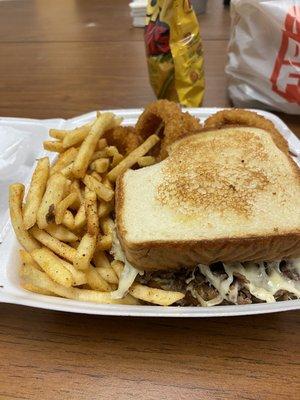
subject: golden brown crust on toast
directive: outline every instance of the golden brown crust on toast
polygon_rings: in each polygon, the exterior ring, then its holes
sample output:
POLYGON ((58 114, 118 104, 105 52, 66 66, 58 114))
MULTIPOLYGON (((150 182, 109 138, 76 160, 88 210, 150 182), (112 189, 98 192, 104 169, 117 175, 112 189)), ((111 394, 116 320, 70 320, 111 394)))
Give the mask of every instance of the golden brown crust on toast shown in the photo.
MULTIPOLYGON (((138 268, 148 270, 156 270, 177 269, 183 266, 193 268, 197 263, 208 264, 219 261, 227 262, 240 261, 272 261, 284 258, 300 257, 300 228, 290 232, 262 236, 228 237, 210 240, 180 241, 151 241, 135 243, 131 243, 126 240, 127 232, 122 218, 124 209, 124 177, 120 176, 117 183, 116 194, 116 223, 118 236, 128 261, 138 268)), ((288 144, 276 129, 272 123, 254 113, 243 110, 228 110, 216 114, 208 119, 205 125, 204 131, 236 125, 239 126, 243 125, 255 127, 266 130, 271 133, 273 141, 280 150, 286 154, 292 167, 296 171, 300 183, 300 171, 297 165, 289 155, 288 144), (242 116, 238 118, 237 111, 241 111, 242 116)))
POLYGON ((118 232, 122 247, 125 251, 126 257, 133 265, 140 269, 151 270, 157 270, 178 269, 182 267, 187 267, 194 268, 197 263, 200 263, 208 265, 218 261, 227 262, 242 261, 273 261, 284 258, 296 258, 300 256, 300 232, 291 233, 284 235, 258 237, 228 238, 212 240, 177 242, 160 242, 156 241, 136 244, 128 243, 120 231, 118 232))

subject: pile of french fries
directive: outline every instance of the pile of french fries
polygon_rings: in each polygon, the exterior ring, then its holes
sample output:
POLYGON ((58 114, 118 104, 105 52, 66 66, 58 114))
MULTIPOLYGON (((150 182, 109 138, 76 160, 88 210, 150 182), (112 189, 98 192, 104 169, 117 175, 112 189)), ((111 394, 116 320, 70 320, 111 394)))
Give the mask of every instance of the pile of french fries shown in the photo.
POLYGON ((134 282, 127 294, 121 299, 112 298, 111 293, 116 290, 124 267, 123 263, 112 258, 111 254, 114 207, 114 186, 119 175, 133 166, 145 167, 154 163, 156 159, 146 154, 160 141, 157 135, 150 136, 138 147, 129 154, 121 154, 116 146, 108 145, 103 135, 121 124, 121 120, 112 113, 97 113, 96 119, 85 125, 70 131, 50 129, 49 135, 53 140, 44 142, 44 149, 58 153, 56 161, 51 166, 48 157, 39 159, 32 177, 27 194, 24 200, 25 186, 20 183, 12 184, 9 189, 9 205, 12 224, 19 243, 25 248, 19 251, 22 263, 20 271, 21 283, 24 289, 41 294, 76 300, 100 303, 140 304, 139 300, 160 305, 170 305, 184 297, 182 293, 151 288, 134 282))

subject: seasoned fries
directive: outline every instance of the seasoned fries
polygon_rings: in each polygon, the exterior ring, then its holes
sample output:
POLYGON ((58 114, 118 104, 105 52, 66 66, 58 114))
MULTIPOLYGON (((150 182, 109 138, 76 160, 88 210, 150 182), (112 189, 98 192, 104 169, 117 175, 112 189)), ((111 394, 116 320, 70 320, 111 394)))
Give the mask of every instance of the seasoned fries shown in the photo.
POLYGON ((112 233, 114 229, 114 223, 112 219, 108 217, 107 217, 100 219, 100 224, 102 231, 105 235, 112 235, 112 233))
POLYGON ((29 252, 30 252, 40 247, 38 243, 24 227, 23 221, 22 210, 22 204, 24 193, 24 185, 16 183, 9 187, 9 204, 11 221, 16 235, 18 240, 23 247, 29 252))
POLYGON ((110 235, 103 235, 97 242, 97 250, 103 251, 108 250, 110 250, 112 246, 112 236, 110 235))
POLYGON ((52 252, 48 249, 44 247, 40 249, 35 250, 31 253, 33 258, 36 262, 47 275, 54 281, 66 287, 71 287, 74 283, 72 275, 64 266, 60 261, 59 257, 58 257, 52 252))
POLYGON ((63 140, 64 137, 66 133, 66 131, 57 129, 50 129, 49 132, 49 136, 58 140, 63 140))
POLYGON ((96 270, 95 268, 89 268, 87 272, 86 271, 87 282, 91 288, 95 290, 99 290, 103 292, 111 292, 112 288, 110 284, 104 279, 102 277, 96 270))
POLYGON ((150 135, 145 141, 145 142, 134 150, 125 158, 114 168, 107 174, 108 179, 111 181, 115 181, 119 175, 135 164, 136 164, 139 159, 146 154, 153 147, 158 143, 160 139, 157 135, 150 135))
POLYGON ((73 167, 73 173, 75 177, 79 178, 83 178, 86 172, 88 165, 95 150, 99 140, 106 130, 110 129, 120 123, 120 121, 116 119, 112 113, 102 113, 97 119, 91 128, 89 133, 83 142, 80 148, 77 156, 74 162, 73 167))
POLYGON ((137 161, 137 162, 139 166, 140 167, 144 167, 152 165, 156 162, 155 158, 151 156, 142 156, 144 157, 140 157, 137 161))
POLYGON ((12 225, 19 241, 25 250, 20 250, 20 257, 22 264, 20 271, 21 284, 24 289, 43 295, 57 296, 74 300, 106 304, 140 304, 140 300, 149 303, 164 305, 169 305, 182 299, 183 294, 149 287, 136 283, 132 284, 127 293, 123 291, 121 300, 118 289, 122 288, 128 271, 132 276, 131 283, 137 274, 135 270, 131 271, 128 262, 124 263, 113 258, 110 253, 115 235, 114 212, 114 196, 115 182, 118 176, 132 166, 144 167, 155 163, 155 158, 146 154, 159 142, 158 136, 152 135, 130 153, 120 153, 119 149, 108 136, 108 132, 120 124, 121 119, 108 112, 102 113, 98 112, 96 120, 72 130, 50 129, 49 136, 55 140, 44 142, 44 148, 60 154, 50 168, 48 156, 39 160, 33 174, 24 205, 22 205, 25 187, 21 184, 10 185, 9 202, 12 225))
POLYGON ((36 239, 46 247, 47 247, 55 253, 65 259, 69 261, 73 262, 76 256, 76 250, 70 246, 53 237, 46 232, 42 230, 35 226, 28 231, 33 235, 33 237, 36 239))
POLYGON ((37 217, 37 213, 43 197, 47 183, 49 175, 50 164, 49 163, 49 159, 50 158, 46 157, 39 160, 36 167, 32 177, 29 189, 26 198, 23 211, 23 220, 24 228, 27 230, 35 225, 37 217))
POLYGON ((23 250, 19 251, 21 261, 22 263, 20 270, 20 274, 21 282, 23 288, 32 292, 45 295, 52 295, 54 294, 50 291, 36 286, 30 282, 23 279, 22 272, 28 268, 33 268, 39 271, 41 270, 39 266, 33 259, 31 255, 27 252, 23 250))
POLYGON ((91 170, 95 171, 100 174, 105 172, 108 170, 109 164, 109 159, 107 158, 99 158, 91 163, 90 166, 91 170))
POLYGON ((76 253, 74 260, 74 266, 78 269, 80 270, 84 270, 88 269, 91 260, 95 251, 97 239, 97 237, 89 234, 90 233, 86 233, 82 238, 78 247, 76 253))
POLYGON ((28 264, 34 266, 36 269, 41 270, 43 270, 40 267, 33 258, 31 254, 28 252, 22 249, 20 249, 19 252, 20 257, 23 264, 28 264))
POLYGON ((85 210, 87 222, 87 233, 93 236, 97 236, 99 232, 99 223, 97 211, 97 198, 95 192, 89 191, 88 191, 85 196, 85 210))
POLYGON ((97 268, 95 269, 103 279, 109 283, 109 284, 118 285, 119 280, 114 270, 110 267, 106 268, 97 268))
POLYGON ((74 160, 77 155, 78 151, 78 150, 72 147, 60 155, 55 163, 51 168, 50 173, 52 175, 55 173, 61 172, 71 164, 74 160))
POLYGON ((167 291, 160 289, 152 288, 139 284, 133 284, 129 290, 130 294, 139 299, 148 302, 164 306, 168 306, 172 304, 177 301, 181 300, 184 296, 184 294, 180 292, 167 291))
POLYGON ((98 181, 93 177, 90 175, 86 175, 83 179, 84 184, 92 191, 96 193, 99 200, 109 201, 113 198, 114 194, 113 190, 108 188, 102 183, 98 181))
POLYGON ((85 273, 81 271, 79 271, 70 263, 62 259, 60 259, 60 261, 64 266, 71 274, 73 279, 73 286, 80 286, 86 284, 87 284, 87 278, 85 273))
POLYGON ((63 217, 62 223, 64 226, 70 230, 76 229, 75 228, 75 219, 71 211, 67 209, 63 217))
POLYGON ((111 266, 115 272, 118 278, 119 279, 120 279, 122 271, 123 271, 124 265, 121 261, 114 260, 113 262, 112 260, 111 266))
POLYGON ((64 192, 66 188, 67 182, 66 178, 62 174, 58 173, 53 175, 49 178, 48 183, 39 208, 37 214, 37 224, 40 229, 46 228, 49 224, 55 220, 55 208, 62 199, 64 195, 64 192))
POLYGON ((91 176, 93 177, 100 182, 102 182, 102 178, 100 174, 95 171, 92 171, 91 176))
POLYGON ((110 267, 110 263, 105 253, 106 252, 100 251, 96 251, 93 257, 93 262, 96 267, 102 268, 108 268, 110 267))
POLYGON ((110 212, 113 211, 114 207, 113 202, 107 202, 101 201, 103 202, 100 202, 98 210, 98 217, 101 218, 106 216, 109 215, 110 212))
POLYGON ((55 211, 55 222, 57 225, 61 224, 64 218, 64 216, 69 207, 71 207, 77 199, 77 193, 73 192, 66 197, 57 204, 55 211))
POLYGON ((88 135, 90 131, 91 127, 86 125, 81 127, 77 128, 72 131, 66 131, 62 142, 65 149, 76 145, 81 143, 88 135))
POLYGON ((44 149, 50 151, 55 152, 62 153, 64 152, 64 148, 62 142, 60 141, 44 141, 43 144, 44 149))
POLYGON ((74 227, 75 229, 79 229, 83 227, 86 223, 86 214, 84 202, 80 207, 76 215, 75 214, 74 223, 74 227))
POLYGON ((62 225, 57 225, 53 223, 47 226, 46 231, 52 236, 56 238, 61 241, 66 242, 75 242, 78 240, 78 236, 77 236, 72 232, 62 225))

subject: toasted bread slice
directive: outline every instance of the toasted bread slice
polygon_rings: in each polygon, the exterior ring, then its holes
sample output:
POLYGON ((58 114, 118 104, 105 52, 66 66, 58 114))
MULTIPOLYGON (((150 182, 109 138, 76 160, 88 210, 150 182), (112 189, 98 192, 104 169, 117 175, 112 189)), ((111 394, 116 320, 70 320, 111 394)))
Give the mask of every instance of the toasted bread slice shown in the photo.
POLYGON ((145 270, 177 269, 183 267, 194 267, 197 263, 208 264, 219 261, 227 262, 240 261, 271 261, 283 258, 300 256, 300 170, 289 154, 287 144, 279 133, 255 127, 228 126, 220 129, 213 128, 175 142, 169 150, 169 157, 155 165, 137 170, 129 170, 119 178, 116 191, 116 210, 117 232, 128 261, 138 268, 145 270))

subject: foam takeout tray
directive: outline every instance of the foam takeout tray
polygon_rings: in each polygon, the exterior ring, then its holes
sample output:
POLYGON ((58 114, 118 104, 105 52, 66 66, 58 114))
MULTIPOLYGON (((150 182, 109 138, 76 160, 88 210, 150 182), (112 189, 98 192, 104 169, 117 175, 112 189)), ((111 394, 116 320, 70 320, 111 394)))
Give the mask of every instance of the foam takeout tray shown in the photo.
MULTIPOLYGON (((95 111, 68 120, 60 119, 40 120, 16 118, 0 118, 0 149, 1 153, 7 149, 3 147, 4 136, 11 132, 18 132, 19 136, 27 138, 27 142, 23 144, 20 162, 15 160, 14 172, 7 176, 1 173, 1 162, 0 166, 0 295, 0 302, 16 304, 46 309, 89 314, 123 316, 137 316, 148 317, 152 316, 167 317, 215 317, 259 314, 300 309, 300 300, 292 300, 275 303, 265 303, 245 305, 216 306, 207 308, 203 307, 176 307, 117 305, 105 305, 86 302, 82 302, 32 293, 21 288, 18 273, 20 263, 18 255, 19 245, 15 237, 9 218, 7 201, 8 185, 14 181, 29 182, 34 167, 35 159, 42 156, 46 153, 42 148, 42 141, 47 138, 49 128, 71 129, 86 123, 95 117, 95 111)), ((256 111, 260 114, 271 120, 289 143, 290 149, 299 164, 300 162, 300 141, 278 117, 265 111, 256 111)), ((122 110, 112 110, 116 115, 123 116, 123 125, 134 125, 142 109, 124 109, 122 110)), ((200 108, 187 110, 202 121, 212 114, 220 110, 219 108, 200 108)))

